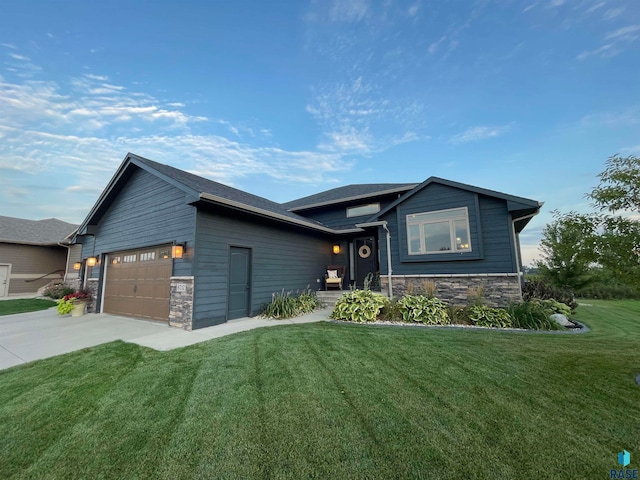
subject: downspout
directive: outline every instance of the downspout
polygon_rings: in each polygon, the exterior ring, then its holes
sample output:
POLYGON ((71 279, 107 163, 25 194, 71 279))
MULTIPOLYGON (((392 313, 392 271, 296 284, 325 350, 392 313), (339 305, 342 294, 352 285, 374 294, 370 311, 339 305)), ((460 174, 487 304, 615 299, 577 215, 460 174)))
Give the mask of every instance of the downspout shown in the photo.
POLYGON ((389 299, 393 299, 392 274, 391 246, 391 236, 386 221, 384 221, 382 226, 386 232, 387 261, 388 267, 388 271, 387 275, 388 279, 389 299))
POLYGON ((377 221, 368 223, 356 224, 356 227, 360 228, 373 227, 383 227, 386 232, 387 259, 387 265, 388 269, 387 276, 388 280, 389 298, 393 299, 392 272, 391 245, 391 236, 388 227, 387 221, 377 221))
POLYGON ((522 216, 523 217, 512 218, 512 233, 514 248, 514 252, 515 256, 517 273, 518 277, 518 283, 520 292, 520 296, 522 299, 522 283, 523 279, 521 276, 521 252, 517 251, 519 250, 518 245, 515 228, 515 222, 527 219, 535 216, 540 212, 536 211, 535 213, 522 216))
POLYGON ((63 280, 66 284, 67 278, 67 274, 69 266, 70 248, 72 248, 68 245, 65 245, 59 242, 56 244, 67 249, 67 256, 65 265, 64 276, 63 280))

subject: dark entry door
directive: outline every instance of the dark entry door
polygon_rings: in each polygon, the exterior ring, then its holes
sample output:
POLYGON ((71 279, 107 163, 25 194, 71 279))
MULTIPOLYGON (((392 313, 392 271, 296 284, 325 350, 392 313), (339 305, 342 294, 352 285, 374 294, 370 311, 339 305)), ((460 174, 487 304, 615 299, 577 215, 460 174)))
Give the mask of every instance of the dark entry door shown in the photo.
POLYGON ((371 273, 375 274, 379 269, 378 264, 378 255, 376 245, 375 237, 371 236, 369 237, 363 237, 354 239, 355 255, 355 270, 356 284, 358 288, 363 288, 365 279, 368 274, 371 273))
POLYGON ((228 310, 227 318, 230 319, 245 317, 249 315, 250 297, 251 250, 247 248, 235 247, 231 247, 230 251, 229 268, 228 310))

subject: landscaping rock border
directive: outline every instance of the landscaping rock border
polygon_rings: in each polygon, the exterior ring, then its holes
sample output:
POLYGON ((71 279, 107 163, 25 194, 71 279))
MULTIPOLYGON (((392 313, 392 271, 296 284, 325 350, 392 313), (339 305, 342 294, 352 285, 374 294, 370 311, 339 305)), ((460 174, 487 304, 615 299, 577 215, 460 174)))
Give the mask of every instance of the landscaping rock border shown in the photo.
POLYGON ((329 321, 342 324, 361 325, 367 325, 383 327, 391 327, 395 326, 423 328, 446 329, 463 329, 493 331, 499 332, 503 331, 523 333, 542 334, 579 334, 586 333, 590 331, 589 327, 582 323, 575 320, 570 320, 579 326, 578 328, 567 328, 564 330, 538 330, 511 328, 504 328, 486 327, 471 325, 452 324, 448 325, 429 325, 417 323, 383 321, 369 322, 354 322, 329 319, 329 321))

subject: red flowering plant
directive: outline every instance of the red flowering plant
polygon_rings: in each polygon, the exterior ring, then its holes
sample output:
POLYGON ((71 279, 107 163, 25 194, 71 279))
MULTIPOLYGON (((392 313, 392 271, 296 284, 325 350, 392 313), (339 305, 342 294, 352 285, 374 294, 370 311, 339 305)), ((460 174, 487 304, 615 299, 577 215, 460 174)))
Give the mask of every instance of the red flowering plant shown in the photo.
POLYGON ((60 315, 68 314, 72 311, 75 305, 81 302, 87 302, 91 297, 88 291, 77 291, 76 292, 66 295, 58 301, 57 310, 60 315))

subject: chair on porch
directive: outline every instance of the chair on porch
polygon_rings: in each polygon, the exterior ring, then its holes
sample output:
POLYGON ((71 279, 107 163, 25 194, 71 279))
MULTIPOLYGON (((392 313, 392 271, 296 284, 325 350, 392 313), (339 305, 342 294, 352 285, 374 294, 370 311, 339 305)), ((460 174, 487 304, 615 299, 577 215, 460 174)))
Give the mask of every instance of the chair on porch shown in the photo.
POLYGON ((329 287, 333 288, 337 288, 338 290, 342 290, 343 280, 345 272, 345 266, 341 265, 327 265, 327 271, 325 275, 325 292, 329 287))

